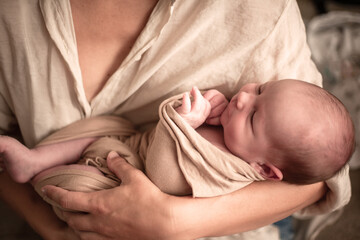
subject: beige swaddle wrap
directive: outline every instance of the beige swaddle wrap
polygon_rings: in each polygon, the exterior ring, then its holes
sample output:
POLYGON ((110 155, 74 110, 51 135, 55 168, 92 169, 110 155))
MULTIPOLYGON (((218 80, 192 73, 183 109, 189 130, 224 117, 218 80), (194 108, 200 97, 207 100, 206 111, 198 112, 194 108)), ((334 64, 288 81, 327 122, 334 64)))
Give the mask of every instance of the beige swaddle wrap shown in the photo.
MULTIPOLYGON (((155 130, 154 138, 149 146, 145 168, 148 169, 151 161, 155 160, 154 164, 155 168, 160 165, 163 158, 159 153, 167 150, 161 147, 163 140, 160 134, 167 135, 166 143, 171 143, 175 152, 171 151, 172 158, 178 165, 187 182, 191 187, 193 197, 208 197, 220 195, 232 192, 245 186, 254 181, 264 180, 264 178, 254 170, 251 166, 241 159, 230 153, 221 150, 213 144, 201 136, 188 124, 182 119, 175 109, 180 103, 179 99, 181 99, 182 95, 178 95, 164 101, 160 106, 159 114, 160 120, 155 130)), ((151 173, 147 171, 148 176, 152 179, 151 173)), ((160 181, 157 185, 161 184, 160 181)))
MULTIPOLYGON (((76 169, 58 170, 42 177, 34 185, 37 192, 42 196, 41 188, 46 185, 55 185, 71 191, 81 191, 85 192, 111 188, 119 185, 121 181, 109 171, 106 165, 106 156, 111 151, 117 152, 135 167, 145 172, 148 177, 164 192, 176 195, 186 195, 191 194, 195 197, 204 197, 215 196, 228 193, 241 188, 256 180, 264 180, 252 167, 242 160, 235 156, 218 148, 200 135, 178 115, 174 108, 180 103, 179 99, 183 95, 178 95, 167 100, 162 103, 159 110, 160 120, 155 128, 144 133, 137 132, 134 126, 128 121, 122 118, 113 116, 101 116, 82 120, 74 123, 43 140, 40 145, 50 144, 82 137, 101 137, 85 149, 78 163, 97 167, 105 176, 94 173, 76 169)), ((54 205, 49 199, 45 200, 54 205)))

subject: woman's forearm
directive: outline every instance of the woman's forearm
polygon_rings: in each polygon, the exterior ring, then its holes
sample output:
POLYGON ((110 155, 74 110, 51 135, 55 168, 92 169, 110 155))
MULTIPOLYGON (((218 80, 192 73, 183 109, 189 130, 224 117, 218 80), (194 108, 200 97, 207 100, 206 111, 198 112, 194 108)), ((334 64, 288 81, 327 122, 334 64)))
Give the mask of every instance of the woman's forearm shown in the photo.
POLYGON ((243 189, 237 191, 231 194, 226 195, 213 198, 198 198, 194 199, 190 198, 184 199, 174 198, 173 201, 175 207, 173 212, 175 221, 173 225, 174 231, 178 231, 181 236, 192 238, 196 237, 211 236, 217 236, 249 231, 272 223, 284 218, 301 209, 321 199, 325 195, 326 187, 324 183, 319 183, 311 185, 292 185, 281 182, 256 182, 243 189))
POLYGON ((27 221, 32 228, 44 239, 73 239, 71 231, 64 222, 60 221, 56 216, 49 205, 44 202, 36 192, 35 192, 30 184, 20 184, 13 182, 8 174, 5 171, 0 173, 0 197, 23 218, 27 221), (61 236, 63 236, 70 236, 67 238, 61 236))

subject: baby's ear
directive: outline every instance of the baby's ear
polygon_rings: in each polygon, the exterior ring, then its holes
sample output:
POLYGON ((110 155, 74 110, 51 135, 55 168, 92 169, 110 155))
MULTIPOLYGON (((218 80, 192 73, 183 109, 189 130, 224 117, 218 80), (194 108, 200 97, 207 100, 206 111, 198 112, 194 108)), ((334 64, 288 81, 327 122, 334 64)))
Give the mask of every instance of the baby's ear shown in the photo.
POLYGON ((249 164, 262 176, 267 180, 280 181, 283 179, 283 175, 280 169, 279 169, 272 164, 270 163, 266 163, 262 164, 255 162, 253 162, 249 164))

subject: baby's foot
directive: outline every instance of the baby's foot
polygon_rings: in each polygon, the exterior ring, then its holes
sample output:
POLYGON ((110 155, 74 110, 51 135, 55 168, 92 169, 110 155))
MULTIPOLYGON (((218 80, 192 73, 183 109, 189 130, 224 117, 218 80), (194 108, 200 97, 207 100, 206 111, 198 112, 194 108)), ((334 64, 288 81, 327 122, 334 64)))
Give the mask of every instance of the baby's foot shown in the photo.
POLYGON ((36 171, 34 171, 36 162, 37 161, 32 159, 32 155, 31 151, 15 139, 10 137, 4 136, 0 136, 0 160, 1 166, 3 166, 10 175, 14 181, 21 183, 27 182, 35 175, 36 171))

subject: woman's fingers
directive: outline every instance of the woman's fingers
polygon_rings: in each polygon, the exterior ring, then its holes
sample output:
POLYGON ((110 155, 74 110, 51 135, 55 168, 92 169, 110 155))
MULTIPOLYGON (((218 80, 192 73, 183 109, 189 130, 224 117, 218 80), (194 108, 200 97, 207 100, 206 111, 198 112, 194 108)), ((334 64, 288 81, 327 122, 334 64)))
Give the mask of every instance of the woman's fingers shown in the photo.
POLYGON ((93 207, 89 197, 89 193, 77 192, 73 192, 54 186, 49 185, 42 188, 43 193, 44 192, 45 196, 55 202, 60 206, 65 209, 69 209, 82 212, 90 212, 93 207))
POLYGON ((66 221, 69 227, 76 230, 77 233, 82 232, 88 232, 93 230, 93 225, 94 225, 93 221, 88 217, 90 216, 84 213, 77 213, 65 211, 61 211, 60 214, 61 214, 61 218, 66 221))
POLYGON ((107 156, 107 160, 108 168, 121 180, 122 184, 125 184, 133 180, 139 176, 138 172, 140 172, 142 178, 142 176, 146 178, 146 176, 139 170, 135 168, 131 165, 123 158, 118 155, 115 151, 111 151, 107 156))

